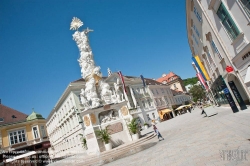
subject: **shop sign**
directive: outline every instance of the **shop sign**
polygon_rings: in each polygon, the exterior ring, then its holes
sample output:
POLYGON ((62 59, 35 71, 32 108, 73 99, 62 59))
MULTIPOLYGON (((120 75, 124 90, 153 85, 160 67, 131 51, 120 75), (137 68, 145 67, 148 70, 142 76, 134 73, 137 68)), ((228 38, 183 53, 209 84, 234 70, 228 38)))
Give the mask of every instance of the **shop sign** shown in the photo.
POLYGON ((226 86, 223 90, 224 93, 230 106, 234 113, 239 111, 230 93, 227 87, 226 86))
POLYGON ((227 72, 229 73, 233 71, 234 70, 232 66, 227 66, 226 69, 227 72))
POLYGON ((246 105, 241 96, 236 86, 235 87, 235 83, 232 81, 228 82, 228 83, 236 99, 240 106, 241 110, 246 109, 247 109, 246 105))

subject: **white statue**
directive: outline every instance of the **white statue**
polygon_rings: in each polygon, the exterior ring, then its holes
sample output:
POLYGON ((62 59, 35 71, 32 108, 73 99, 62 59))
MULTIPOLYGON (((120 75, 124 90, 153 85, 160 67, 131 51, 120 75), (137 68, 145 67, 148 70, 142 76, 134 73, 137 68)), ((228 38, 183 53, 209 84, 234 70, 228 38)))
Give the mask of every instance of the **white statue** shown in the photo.
POLYGON ((111 97, 112 93, 110 89, 110 88, 109 84, 106 83, 102 81, 100 81, 100 88, 102 89, 101 92, 101 97, 103 101, 107 104, 113 103, 112 102, 111 97))
POLYGON ((80 97, 81 101, 81 103, 84 107, 85 110, 89 109, 90 106, 85 96, 85 94, 84 89, 81 89, 80 97))
POLYGON ((89 42, 88 36, 89 32, 90 32, 94 31, 88 28, 80 32, 80 31, 77 30, 83 25, 83 22, 79 19, 75 17, 72 20, 70 27, 70 30, 76 30, 72 36, 73 36, 73 40, 75 41, 80 52, 80 57, 78 60, 79 64, 81 68, 81 75, 86 81, 86 87, 84 93, 84 95, 82 95, 82 103, 88 103, 90 108, 95 108, 99 106, 100 106, 100 100, 97 94, 96 85, 98 85, 99 83, 101 94, 102 99, 105 103, 109 104, 111 100, 111 94, 109 89, 110 87, 105 84, 101 85, 100 87, 102 75, 100 71, 100 67, 99 66, 95 66, 95 61, 94 63, 93 55, 89 42), (88 100, 86 102, 83 100, 88 100))
POLYGON ((101 114, 100 119, 100 121, 101 123, 105 123, 109 121, 116 120, 114 119, 118 118, 113 115, 114 113, 113 109, 112 111, 111 109, 107 114, 103 116, 101 114))
POLYGON ((117 83, 114 83, 114 86, 116 94, 117 102, 121 102, 124 101, 122 92, 120 91, 119 86, 119 79, 117 79, 117 83))
POLYGON ((110 68, 107 69, 108 73, 108 77, 112 75, 112 70, 111 72, 110 68))

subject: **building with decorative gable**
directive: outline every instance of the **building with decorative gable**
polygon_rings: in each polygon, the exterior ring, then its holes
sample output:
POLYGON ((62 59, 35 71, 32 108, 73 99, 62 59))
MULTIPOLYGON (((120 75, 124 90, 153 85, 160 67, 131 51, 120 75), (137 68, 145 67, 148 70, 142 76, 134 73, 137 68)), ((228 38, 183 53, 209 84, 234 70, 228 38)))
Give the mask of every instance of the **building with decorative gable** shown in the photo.
POLYGON ((182 91, 186 91, 183 81, 180 76, 179 76, 172 72, 171 72, 167 74, 164 73, 161 78, 158 78, 157 81, 163 84, 170 86, 170 89, 175 90, 182 91))

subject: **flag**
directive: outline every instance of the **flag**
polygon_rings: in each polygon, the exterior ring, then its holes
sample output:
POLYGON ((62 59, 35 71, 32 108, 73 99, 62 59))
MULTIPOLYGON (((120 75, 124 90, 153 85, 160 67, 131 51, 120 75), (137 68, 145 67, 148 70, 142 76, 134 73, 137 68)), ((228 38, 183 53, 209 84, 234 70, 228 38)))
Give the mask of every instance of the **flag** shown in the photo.
POLYGON ((127 93, 125 85, 123 76, 121 72, 122 71, 118 71, 118 73, 122 81, 123 87, 124 92, 127 93))
POLYGON ((194 56, 193 58, 192 56, 192 59, 195 64, 195 65, 197 68, 199 72, 199 74, 200 72, 202 76, 204 76, 202 77, 206 79, 197 61, 194 56))
POLYGON ((203 77, 206 81, 210 80, 210 78, 205 68, 200 59, 198 55, 195 56, 196 61, 198 64, 202 72, 200 73, 203 73, 203 77))
POLYGON ((198 73, 196 74, 201 83, 204 87, 207 91, 208 89, 208 87, 204 79, 201 74, 202 73, 198 73))
POLYGON ((145 81, 143 76, 141 75, 139 76, 141 77, 143 84, 143 86, 146 87, 145 81))

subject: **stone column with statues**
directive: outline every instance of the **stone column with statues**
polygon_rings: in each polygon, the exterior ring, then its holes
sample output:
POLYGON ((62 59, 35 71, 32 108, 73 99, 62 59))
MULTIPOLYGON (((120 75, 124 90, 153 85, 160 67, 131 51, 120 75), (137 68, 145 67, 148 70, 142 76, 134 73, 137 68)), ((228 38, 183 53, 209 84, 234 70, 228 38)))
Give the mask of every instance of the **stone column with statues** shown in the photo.
MULTIPOLYGON (((83 119, 85 128, 84 133, 87 143, 88 150, 87 151, 88 154, 93 154, 101 152, 105 150, 100 138, 96 134, 96 130, 104 129, 109 126, 111 133, 110 133, 114 143, 117 142, 124 142, 132 141, 128 130, 126 121, 130 121, 132 117, 129 113, 126 105, 127 101, 124 100, 124 95, 120 90, 120 86, 119 79, 114 86, 115 90, 114 94, 110 89, 110 85, 103 80, 101 71, 99 66, 96 66, 94 60, 92 51, 90 46, 88 37, 89 33, 94 31, 88 28, 82 31, 77 30, 84 24, 81 20, 75 17, 74 17, 72 21, 70 26, 70 30, 75 30, 73 35, 73 39, 76 43, 80 52, 80 57, 78 61, 81 68, 81 75, 85 82, 85 87, 81 89, 80 95, 80 99, 82 108, 79 114, 83 119)), ((109 75, 112 75, 111 71, 109 71, 109 75)), ((120 146, 114 144, 112 146, 120 146)))

